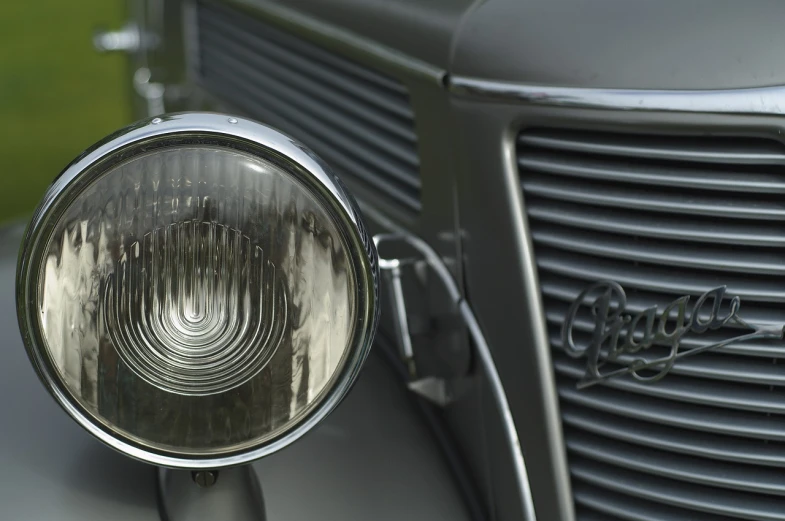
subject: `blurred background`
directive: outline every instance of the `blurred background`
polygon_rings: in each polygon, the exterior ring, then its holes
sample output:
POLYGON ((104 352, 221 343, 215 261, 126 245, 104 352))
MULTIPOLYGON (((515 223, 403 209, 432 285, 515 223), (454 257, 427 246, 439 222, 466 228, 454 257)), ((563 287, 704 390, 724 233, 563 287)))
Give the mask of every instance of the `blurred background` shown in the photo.
POLYGON ((86 148, 105 135, 130 122, 131 113, 129 101, 130 79, 126 70, 125 57, 121 55, 101 55, 92 50, 92 32, 99 26, 118 29, 125 19, 123 0, 80 0, 73 2, 58 0, 37 0, 29 2, 4 2, 0 10, 0 139, 0 159, 3 171, 0 175, 0 222, 23 218, 31 213, 47 185, 67 164, 86 148))

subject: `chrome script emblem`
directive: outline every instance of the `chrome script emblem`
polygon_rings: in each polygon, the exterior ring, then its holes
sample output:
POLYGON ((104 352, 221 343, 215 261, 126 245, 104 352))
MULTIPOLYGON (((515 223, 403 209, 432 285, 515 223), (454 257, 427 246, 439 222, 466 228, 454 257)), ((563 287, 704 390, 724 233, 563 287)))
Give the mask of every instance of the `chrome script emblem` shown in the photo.
POLYGON ((741 301, 739 296, 727 297, 725 285, 706 292, 697 299, 688 314, 689 296, 682 296, 667 305, 660 313, 655 305, 636 314, 626 312, 626 293, 618 283, 611 281, 600 281, 588 287, 578 296, 569 309, 561 331, 562 344, 569 355, 576 358, 586 358, 586 371, 577 385, 579 389, 591 386, 615 376, 627 374, 642 382, 656 382, 668 373, 678 359, 731 344, 760 339, 783 339, 785 325, 751 325, 738 316, 741 301), (718 343, 680 351, 681 338, 690 331, 698 334, 717 329, 732 324, 752 331, 718 343), (590 309, 594 324, 591 340, 587 345, 576 345, 573 334, 579 311, 584 307, 590 309), (654 345, 669 347, 669 352, 665 357, 629 359, 628 355, 646 351, 654 345), (623 363, 624 367, 602 371, 607 362, 623 363))

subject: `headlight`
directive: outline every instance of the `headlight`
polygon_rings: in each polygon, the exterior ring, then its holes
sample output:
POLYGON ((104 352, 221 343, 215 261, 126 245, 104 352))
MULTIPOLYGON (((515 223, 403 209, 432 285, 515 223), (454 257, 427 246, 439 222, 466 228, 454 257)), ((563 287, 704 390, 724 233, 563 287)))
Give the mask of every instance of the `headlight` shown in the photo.
POLYGON ((377 317, 377 270, 374 250, 353 201, 336 177, 307 149, 278 132, 251 121, 214 114, 180 114, 146 121, 112 136, 77 159, 55 180, 32 218, 20 256, 17 285, 19 322, 30 358, 49 391, 76 421, 109 445, 137 458, 167 467, 212 468, 242 463, 270 453, 297 439, 335 407, 348 390, 370 348, 377 317))

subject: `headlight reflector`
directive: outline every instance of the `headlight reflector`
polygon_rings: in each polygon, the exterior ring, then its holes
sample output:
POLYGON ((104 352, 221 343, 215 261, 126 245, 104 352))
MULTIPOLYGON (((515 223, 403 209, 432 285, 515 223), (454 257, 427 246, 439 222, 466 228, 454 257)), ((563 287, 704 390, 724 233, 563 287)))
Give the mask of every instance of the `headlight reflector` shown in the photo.
POLYGON ((107 443, 135 457, 167 466, 191 468, 217 467, 255 459, 293 441, 333 408, 347 391, 370 347, 377 313, 375 257, 353 202, 334 176, 307 150, 270 128, 245 120, 212 114, 183 114, 148 122, 103 143, 70 166, 53 185, 32 220, 20 259, 18 284, 20 323, 31 358, 44 382, 71 415, 107 443))

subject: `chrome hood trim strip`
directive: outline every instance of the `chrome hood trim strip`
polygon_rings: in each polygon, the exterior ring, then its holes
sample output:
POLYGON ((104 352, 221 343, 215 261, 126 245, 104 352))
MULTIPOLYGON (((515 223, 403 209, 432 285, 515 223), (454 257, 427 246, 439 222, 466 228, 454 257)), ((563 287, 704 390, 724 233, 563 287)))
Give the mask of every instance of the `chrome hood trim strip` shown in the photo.
POLYGON ((785 86, 777 86, 724 90, 629 90, 542 86, 478 79, 457 76, 448 78, 448 87, 451 94, 462 97, 561 107, 631 111, 655 111, 672 112, 773 115, 785 115, 785 86))

